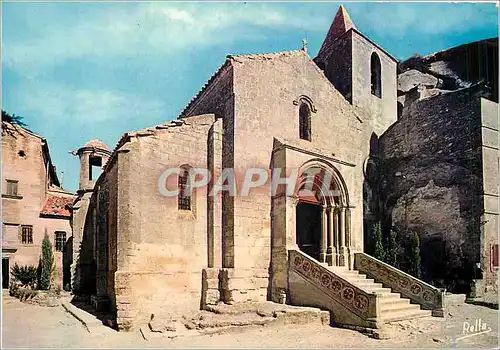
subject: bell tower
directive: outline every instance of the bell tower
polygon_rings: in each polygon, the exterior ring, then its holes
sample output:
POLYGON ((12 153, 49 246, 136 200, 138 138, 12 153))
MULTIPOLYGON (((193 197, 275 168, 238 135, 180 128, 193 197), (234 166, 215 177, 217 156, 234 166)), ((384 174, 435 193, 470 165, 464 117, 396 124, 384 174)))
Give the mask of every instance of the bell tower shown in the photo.
POLYGON ((102 172, 102 170, 111 156, 111 152, 108 146, 101 141, 97 140, 92 140, 88 142, 76 152, 80 159, 79 190, 85 192, 93 191, 96 181, 102 172))
POLYGON ((340 6, 318 53, 314 60, 318 67, 323 70, 329 80, 344 96, 352 105, 358 107, 365 116, 365 119, 371 123, 373 131, 379 136, 391 125, 397 120, 397 60, 386 51, 357 29, 344 7, 340 6))

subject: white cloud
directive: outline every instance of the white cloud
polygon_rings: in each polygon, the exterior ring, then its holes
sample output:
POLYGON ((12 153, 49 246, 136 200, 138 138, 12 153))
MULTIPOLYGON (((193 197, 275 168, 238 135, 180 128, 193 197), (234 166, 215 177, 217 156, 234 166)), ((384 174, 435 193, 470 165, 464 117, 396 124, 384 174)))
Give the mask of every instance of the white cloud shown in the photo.
MULTIPOLYGON (((493 4, 489 3, 477 3, 473 4, 461 3, 435 3, 431 4, 421 3, 382 3, 375 7, 375 4, 365 5, 356 13, 357 23, 363 23, 363 27, 379 34, 385 37, 391 37, 402 39, 408 36, 422 35, 437 36, 452 33, 462 33, 475 29, 498 25, 498 18, 492 10, 493 4)), ((362 32, 364 28, 359 28, 362 32)))
POLYGON ((84 125, 90 122, 97 123, 113 121, 126 122, 131 119, 145 116, 158 115, 164 108, 163 103, 140 96, 117 91, 80 89, 71 89, 62 85, 51 83, 27 85, 21 90, 17 91, 16 101, 27 111, 32 113, 41 119, 50 121, 50 123, 64 123, 70 121, 77 124, 84 125))
POLYGON ((146 52, 165 55, 179 54, 181 50, 196 46, 201 48, 224 42, 240 39, 241 31, 231 30, 237 27, 254 26, 269 28, 278 28, 289 27, 325 30, 324 26, 319 26, 318 21, 311 16, 296 16, 284 9, 261 4, 246 6, 234 4, 213 4, 139 3, 132 11, 130 7, 111 7, 106 10, 94 11, 91 16, 79 16, 70 25, 68 20, 60 21, 56 18, 47 19, 46 23, 24 40, 15 40, 8 37, 4 37, 4 51, 3 60, 7 67, 35 74, 37 70, 59 64, 71 59, 125 58, 146 52))

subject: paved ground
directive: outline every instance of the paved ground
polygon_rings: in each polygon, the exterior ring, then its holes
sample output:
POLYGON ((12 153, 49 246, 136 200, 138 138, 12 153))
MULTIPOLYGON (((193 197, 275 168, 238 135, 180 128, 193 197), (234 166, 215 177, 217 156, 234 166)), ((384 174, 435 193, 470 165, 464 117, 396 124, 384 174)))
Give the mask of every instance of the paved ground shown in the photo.
POLYGON ((84 347, 108 348, 112 347, 127 348, 133 347, 194 348, 244 348, 248 347, 267 348, 309 348, 313 347, 330 348, 365 347, 375 348, 458 347, 498 347, 498 311, 486 307, 464 304, 464 296, 451 296, 448 301, 449 305, 446 318, 428 318, 396 323, 388 326, 386 332, 391 338, 382 340, 373 339, 358 332, 326 326, 310 325, 262 326, 242 327, 219 334, 182 337, 171 339, 163 337, 150 337, 146 342, 139 333, 116 332, 104 326, 93 333, 88 333, 81 323, 70 315, 61 307, 49 308, 21 303, 16 299, 4 296, 3 307, 2 348, 51 347, 67 348, 84 347), (472 332, 469 326, 477 323, 486 328, 487 333, 472 332), (464 321, 467 329, 464 334, 464 321))

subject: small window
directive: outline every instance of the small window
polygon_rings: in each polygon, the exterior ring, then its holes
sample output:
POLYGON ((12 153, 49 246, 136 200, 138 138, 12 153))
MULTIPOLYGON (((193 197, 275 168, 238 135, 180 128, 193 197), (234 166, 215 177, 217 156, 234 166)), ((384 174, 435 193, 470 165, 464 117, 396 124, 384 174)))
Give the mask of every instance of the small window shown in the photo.
POLYGON ((25 150, 20 150, 18 153, 19 156, 21 157, 25 157, 26 155, 24 151, 25 150))
POLYGON ((300 139, 311 141, 311 111, 309 107, 306 103, 302 103, 300 104, 299 113, 299 133, 300 139))
POLYGON ((379 58, 377 54, 374 52, 371 56, 371 94, 372 94, 380 98, 382 97, 381 84, 381 63, 379 58))
POLYGON ((498 269, 499 259, 499 249, 498 251, 499 245, 497 244, 495 244, 491 246, 491 265, 492 269, 498 269))
POLYGON ((7 195, 16 196, 18 195, 18 181, 16 180, 6 180, 6 193, 7 195))
POLYGON ((91 156, 89 159, 89 181, 94 181, 101 175, 102 171, 102 157, 98 156, 91 156))
POLYGON ((24 244, 33 244, 33 227, 31 226, 24 225, 22 226, 21 227, 21 243, 24 244))
POLYGON ((189 176, 189 172, 186 168, 182 168, 178 178, 178 191, 179 189, 178 198, 178 210, 191 210, 191 193, 189 176))
POLYGON ((65 251, 64 250, 65 245, 66 241, 66 232, 62 231, 56 231, 55 234, 55 247, 56 251, 61 252, 65 251))

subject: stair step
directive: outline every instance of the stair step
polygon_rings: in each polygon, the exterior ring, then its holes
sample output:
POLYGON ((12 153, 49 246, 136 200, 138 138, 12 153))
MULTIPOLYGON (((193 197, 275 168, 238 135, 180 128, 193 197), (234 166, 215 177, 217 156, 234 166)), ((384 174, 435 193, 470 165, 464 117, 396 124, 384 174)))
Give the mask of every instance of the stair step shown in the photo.
POLYGON ((359 271, 355 270, 339 269, 331 268, 330 266, 329 270, 336 274, 340 275, 341 276, 356 276, 360 275, 359 271))
POLYGON ((385 313, 382 318, 385 323, 395 322, 409 319, 427 317, 431 316, 431 311, 429 310, 422 310, 418 309, 420 310, 404 311, 406 310, 400 311, 393 311, 385 313))
POLYGON ((392 290, 389 288, 380 287, 374 286, 376 287, 367 286, 363 286, 362 290, 363 289, 369 292, 376 293, 380 294, 385 295, 392 293, 392 290))
MULTIPOLYGON (((407 303, 385 303, 381 305, 381 312, 384 313, 389 313, 394 312, 405 311, 412 312, 417 310, 421 310, 419 305, 407 303)), ((403 301, 405 300, 403 299, 399 299, 403 301)))
POLYGON ((363 281, 352 281, 352 283, 357 285, 361 287, 362 288, 368 287, 377 288, 383 288, 383 285, 380 283, 376 283, 372 281, 367 280, 365 281, 361 280, 363 281))
POLYGON ((381 299, 380 300, 381 305, 388 304, 406 304, 406 305, 410 304, 410 300, 409 299, 400 297, 400 295, 396 293, 393 293, 389 294, 383 295, 381 299))

